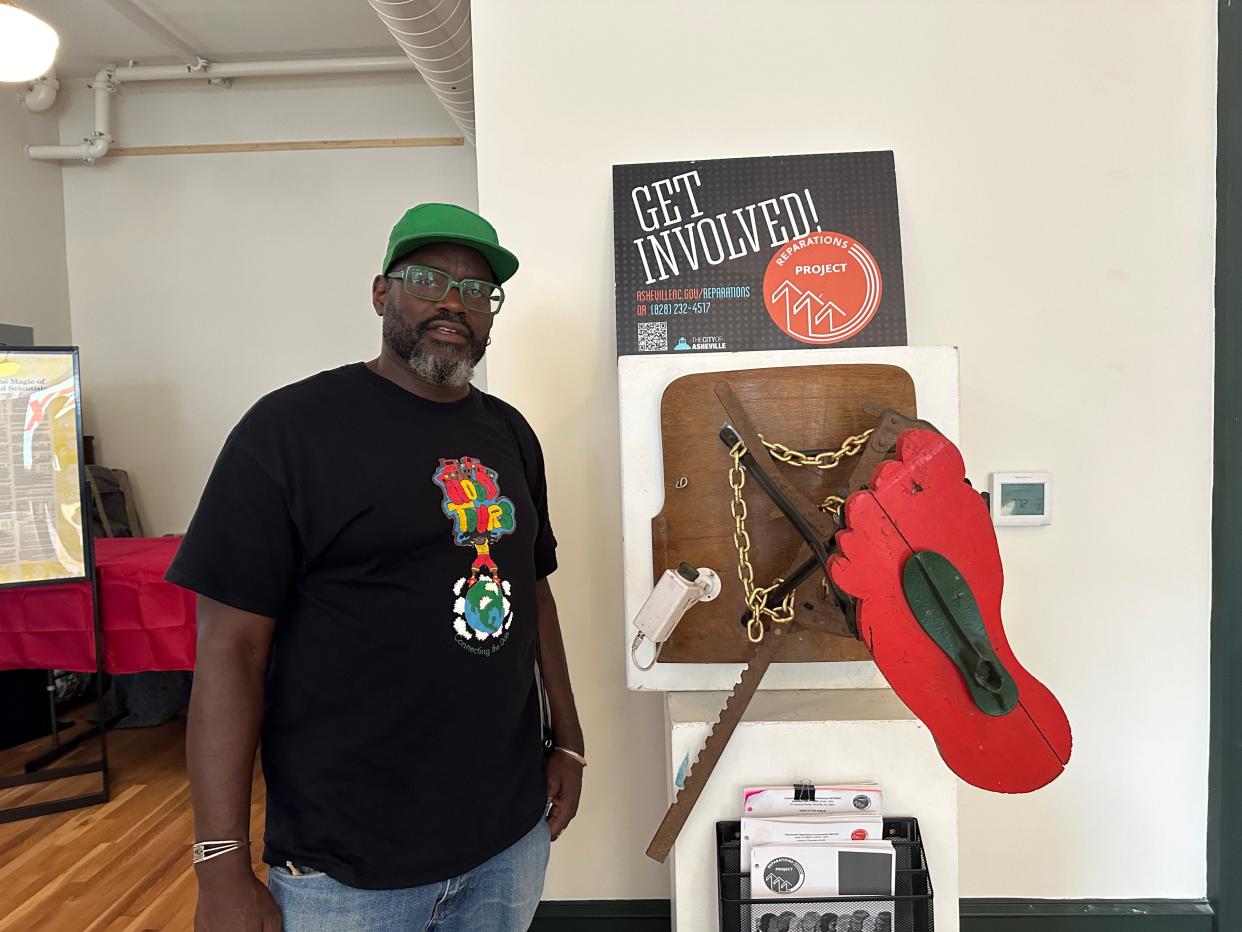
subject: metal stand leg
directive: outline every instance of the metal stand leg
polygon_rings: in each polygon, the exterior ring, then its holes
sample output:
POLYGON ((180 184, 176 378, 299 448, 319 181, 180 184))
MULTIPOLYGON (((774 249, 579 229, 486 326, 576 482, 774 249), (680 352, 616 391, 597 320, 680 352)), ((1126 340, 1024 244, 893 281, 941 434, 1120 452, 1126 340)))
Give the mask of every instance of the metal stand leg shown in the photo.
MULTIPOLYGON (((46 692, 48 697, 50 726, 54 747, 60 748, 59 724, 56 707, 55 692, 54 671, 48 669, 47 674, 46 692)), ((31 769, 27 763, 27 773, 31 769)))
POLYGON ((104 655, 97 568, 94 564, 93 542, 87 533, 87 560, 90 567, 94 640, 96 657, 96 701, 97 725, 66 741, 61 742, 55 710, 54 690, 49 677, 49 698, 52 720, 52 750, 26 763, 25 773, 11 777, 0 777, 0 789, 32 785, 93 773, 101 773, 103 785, 101 791, 61 799, 0 810, 0 824, 103 803, 109 801, 111 784, 107 755, 107 722, 104 716, 103 693, 104 655), (48 769, 43 768, 81 745, 84 741, 97 735, 100 741, 100 755, 97 760, 77 765, 48 769))

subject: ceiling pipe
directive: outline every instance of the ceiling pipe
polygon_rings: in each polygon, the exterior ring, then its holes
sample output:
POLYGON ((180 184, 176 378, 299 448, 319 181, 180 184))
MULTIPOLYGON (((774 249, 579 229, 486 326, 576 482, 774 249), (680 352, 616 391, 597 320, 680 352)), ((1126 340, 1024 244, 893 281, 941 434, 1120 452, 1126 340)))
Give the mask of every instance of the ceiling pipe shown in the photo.
POLYGON ((194 70, 200 70, 207 65, 207 61, 166 25, 151 14, 134 0, 104 0, 105 3, 124 16, 154 39, 161 42, 177 54, 187 66, 194 70))
POLYGON ((198 70, 186 65, 144 65, 110 66, 100 70, 88 86, 94 93, 94 129, 80 144, 27 146, 26 153, 33 160, 81 160, 89 165, 106 155, 114 141, 111 131, 111 96, 124 83, 160 81, 195 80, 217 81, 230 78, 329 75, 386 72, 408 70, 413 66, 404 55, 362 56, 328 59, 268 60, 242 62, 208 63, 198 70))
POLYGON ((371 5, 467 139, 473 144, 475 139, 475 119, 470 0, 369 0, 371 5))
POLYGON ((53 106, 57 98, 60 84, 56 78, 54 71, 49 71, 47 74, 27 84, 18 90, 17 95, 19 102, 23 108, 32 113, 47 111, 53 106))
POLYGON ((179 65, 137 65, 115 66, 109 69, 114 80, 120 83, 197 79, 295 76, 319 76, 345 74, 373 73, 409 70, 413 67, 406 57, 399 55, 372 55, 355 57, 231 62, 210 62, 202 70, 194 71, 179 65))
POLYGON ((109 101, 109 95, 115 91, 115 85, 107 78, 108 68, 99 72, 94 81, 86 85, 94 91, 94 107, 95 111, 94 130, 77 145, 53 145, 27 146, 26 151, 29 158, 37 160, 67 160, 78 159, 90 165, 106 155, 112 143, 109 101))

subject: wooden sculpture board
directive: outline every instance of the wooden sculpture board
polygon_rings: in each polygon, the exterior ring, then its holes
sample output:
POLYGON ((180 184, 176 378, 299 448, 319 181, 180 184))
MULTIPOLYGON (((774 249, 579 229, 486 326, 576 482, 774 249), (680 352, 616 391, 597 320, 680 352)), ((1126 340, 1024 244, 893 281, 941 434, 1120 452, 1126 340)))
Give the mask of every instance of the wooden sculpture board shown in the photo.
MULTIPOLYGON (((914 382, 901 367, 880 364, 836 365, 737 370, 684 376, 667 385, 660 407, 665 504, 652 523, 653 580, 682 561, 717 571, 724 587, 715 602, 697 604, 686 614, 663 649, 661 663, 727 663, 744 661, 749 646, 738 620, 746 607, 738 574, 728 475, 732 460, 717 433, 727 418, 715 394, 715 383, 727 381, 764 438, 806 452, 837 449, 844 440, 873 426, 875 418, 862 409, 867 401, 917 417, 914 382)), ((757 585, 767 585, 789 565, 802 541, 794 528, 752 481, 745 486, 752 563, 757 585)), ((780 655, 781 662, 865 661, 871 657, 861 641, 804 629, 791 635, 780 655)), ((832 471, 787 466, 769 458, 763 460, 815 502, 845 486, 852 466, 848 460, 832 471)), ((823 577, 817 575, 799 588, 799 597, 823 577)))

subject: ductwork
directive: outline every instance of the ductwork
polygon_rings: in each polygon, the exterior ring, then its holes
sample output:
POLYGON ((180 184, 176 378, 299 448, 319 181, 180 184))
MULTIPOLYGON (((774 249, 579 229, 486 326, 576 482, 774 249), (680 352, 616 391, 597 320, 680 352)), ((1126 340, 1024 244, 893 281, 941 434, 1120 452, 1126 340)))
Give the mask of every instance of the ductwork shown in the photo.
POLYGON ((473 144, 475 139, 475 115, 473 85, 470 0, 369 0, 371 5, 467 139, 473 144))

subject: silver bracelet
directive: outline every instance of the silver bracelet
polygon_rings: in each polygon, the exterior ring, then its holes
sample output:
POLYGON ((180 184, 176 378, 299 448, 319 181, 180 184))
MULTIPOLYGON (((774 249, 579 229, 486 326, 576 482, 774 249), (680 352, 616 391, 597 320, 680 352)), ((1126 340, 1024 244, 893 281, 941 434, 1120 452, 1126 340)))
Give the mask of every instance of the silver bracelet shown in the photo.
POLYGON ((248 848, 250 842, 243 840, 225 840, 221 841, 205 841, 194 843, 192 847, 192 864, 196 865, 222 855, 227 854, 242 848, 248 848))
POLYGON ((554 746, 552 750, 562 752, 580 764, 585 768, 587 765, 587 761, 584 756, 570 749, 560 746, 554 746))

